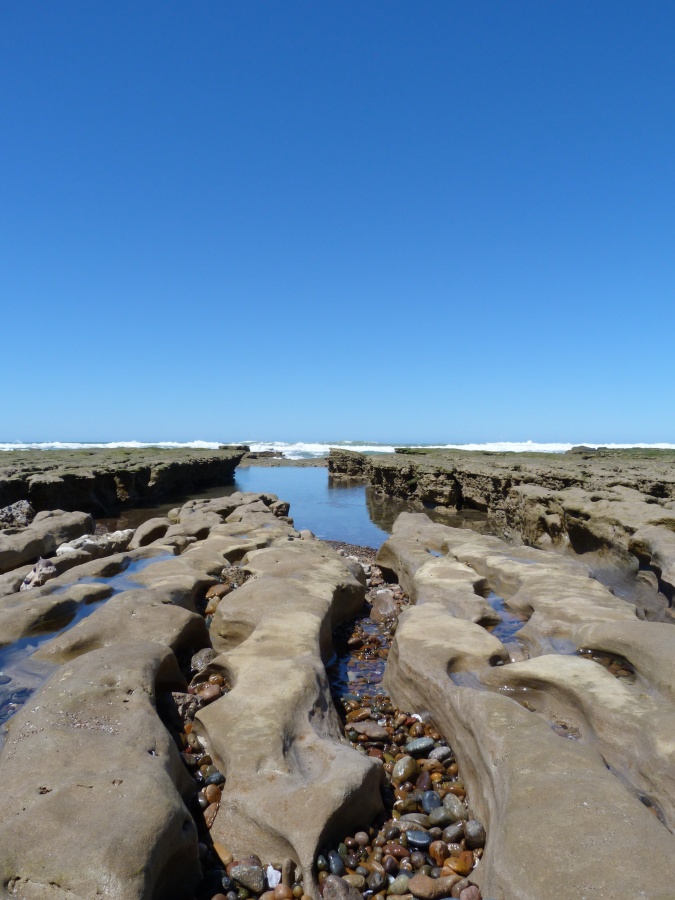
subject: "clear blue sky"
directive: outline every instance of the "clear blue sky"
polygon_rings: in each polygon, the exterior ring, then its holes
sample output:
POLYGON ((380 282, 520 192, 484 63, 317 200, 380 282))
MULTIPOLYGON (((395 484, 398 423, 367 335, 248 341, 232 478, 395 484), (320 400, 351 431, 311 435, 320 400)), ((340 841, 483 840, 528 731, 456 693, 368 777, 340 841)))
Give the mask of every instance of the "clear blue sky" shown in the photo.
POLYGON ((0 440, 366 440, 435 442, 500 440, 674 441, 675 423, 672 347, 675 334, 675 4, 664 2, 522 2, 359 0, 75 2, 4 3, 0 16, 0 328, 3 351, 0 440))

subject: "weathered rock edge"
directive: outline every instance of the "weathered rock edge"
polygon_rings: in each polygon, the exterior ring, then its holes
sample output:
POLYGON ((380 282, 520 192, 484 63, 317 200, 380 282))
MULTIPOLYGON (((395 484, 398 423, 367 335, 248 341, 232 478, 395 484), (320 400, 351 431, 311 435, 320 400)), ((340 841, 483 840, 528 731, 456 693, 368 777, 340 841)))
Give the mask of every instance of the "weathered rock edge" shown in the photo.
POLYGON ((194 450, 136 449, 64 451, 13 451, 4 455, 0 461, 0 508, 26 498, 36 510, 62 509, 67 510, 82 510, 100 515, 112 515, 122 508, 150 502, 169 496, 230 483, 236 467, 246 452, 245 448, 214 450, 194 450))
POLYGON ((129 643, 94 651, 57 670, 44 687, 13 719, 0 762, 0 791, 3 812, 0 824, 0 889, 2 896, 27 900, 106 897, 132 900, 186 897, 194 887, 199 870, 196 827, 184 804, 193 788, 175 745, 155 712, 154 701, 157 688, 174 689, 183 681, 172 652, 155 643, 129 643))
POLYGON ((671 899, 675 873, 675 839, 640 802, 622 788, 606 768, 600 754, 588 746, 557 737, 542 719, 522 708, 515 701, 499 695, 454 685, 446 673, 466 643, 467 635, 482 628, 451 616, 437 604, 430 622, 430 606, 410 609, 401 616, 387 664, 383 685, 397 705, 429 712, 454 749, 477 817, 487 825, 488 839, 483 858, 471 877, 486 895, 502 900, 573 900, 588 895, 610 900, 632 900, 640 895, 655 900, 671 899))
MULTIPOLYGON (((223 524, 225 514, 245 518, 239 506, 258 507, 262 495, 239 494, 208 504, 190 504, 177 512, 173 535, 125 556, 150 556, 167 549, 188 548, 182 555, 151 564, 136 576, 137 583, 147 585, 119 594, 80 623, 40 647, 40 657, 64 664, 10 721, 0 761, 0 802, 4 811, 0 835, 0 895, 22 900, 89 900, 100 895, 122 900, 186 900, 201 879, 196 829, 185 803, 196 791, 174 743, 155 710, 155 694, 188 688, 174 654, 187 658, 208 644, 208 630, 193 604, 198 593, 216 582, 228 557, 288 534, 289 527, 268 511, 256 541, 253 529, 244 540, 244 526, 223 524), (209 531, 225 531, 212 540, 209 531)), ((119 558, 87 563, 87 569, 118 568, 119 558)))
POLYGON ((291 856, 302 868, 305 891, 319 897, 313 866, 319 846, 372 820, 381 809, 379 764, 353 750, 345 740, 332 700, 323 661, 332 654, 331 631, 337 624, 355 616, 363 604, 365 589, 338 554, 317 541, 295 541, 247 554, 243 564, 254 577, 219 604, 211 628, 213 646, 221 652, 206 671, 224 673, 232 685, 230 692, 196 714, 194 729, 227 777, 221 806, 210 834, 236 855, 252 851, 268 861, 291 856))
POLYGON ((528 454, 437 451, 366 456, 353 451, 331 450, 328 462, 329 474, 359 476, 385 495, 452 510, 471 509, 484 511, 491 526, 504 536, 543 548, 571 545, 577 553, 607 549, 624 561, 649 567, 658 579, 659 587, 672 606, 675 595, 675 467, 672 454, 602 452, 585 454, 528 454))

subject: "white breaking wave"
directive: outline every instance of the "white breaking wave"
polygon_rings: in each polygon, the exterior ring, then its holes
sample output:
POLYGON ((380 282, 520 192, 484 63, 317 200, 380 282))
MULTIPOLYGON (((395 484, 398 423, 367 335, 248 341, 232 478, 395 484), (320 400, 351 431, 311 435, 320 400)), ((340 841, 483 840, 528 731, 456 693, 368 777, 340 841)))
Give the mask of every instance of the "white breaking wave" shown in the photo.
POLYGON ((592 448, 625 449, 675 449, 675 443, 611 443, 581 441, 573 443, 541 443, 532 441, 518 442, 493 442, 458 444, 386 444, 351 441, 333 442, 265 442, 244 440, 230 443, 197 440, 188 442, 155 442, 121 441, 104 443, 86 442, 16 442, 0 443, 0 451, 39 450, 154 448, 175 449, 200 449, 215 450, 222 446, 248 445, 253 452, 272 451, 283 453, 288 459, 309 459, 327 456, 331 447, 350 450, 367 454, 382 453, 393 453, 396 447, 406 447, 416 449, 454 449, 470 451, 563 453, 575 446, 583 445, 592 448))
POLYGON ((582 441, 573 443, 548 443, 528 441, 522 442, 494 442, 459 444, 384 444, 360 442, 307 443, 265 442, 241 441, 246 444, 255 452, 270 451, 282 452, 289 459, 315 458, 327 456, 331 448, 339 448, 368 454, 381 453, 393 453, 397 447, 416 449, 454 449, 470 451, 513 452, 535 452, 562 453, 581 445, 591 448, 626 449, 675 449, 675 443, 603 443, 582 441))
POLYGON ((285 457, 290 459, 319 458, 328 455, 330 448, 346 449, 363 453, 394 453, 395 445, 357 442, 309 443, 301 442, 294 443, 284 442, 263 442, 243 441, 241 442, 250 446, 252 452, 274 451, 283 453, 285 457))
POLYGON ((190 442, 154 442, 119 441, 106 443, 84 442, 22 442, 0 443, 0 451, 31 450, 68 450, 91 449, 159 448, 172 449, 217 449, 222 446, 221 442, 194 441, 190 442))

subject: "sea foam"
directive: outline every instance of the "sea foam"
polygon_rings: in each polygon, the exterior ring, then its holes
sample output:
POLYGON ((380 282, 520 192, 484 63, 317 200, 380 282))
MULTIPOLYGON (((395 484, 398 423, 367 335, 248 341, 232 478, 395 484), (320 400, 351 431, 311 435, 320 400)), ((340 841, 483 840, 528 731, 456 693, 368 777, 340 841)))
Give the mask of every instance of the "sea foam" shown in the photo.
POLYGON ((40 450, 154 448, 173 449, 198 449, 215 450, 222 446, 248 445, 255 452, 271 451, 280 452, 288 459, 308 459, 326 457, 331 447, 369 454, 382 453, 393 453, 396 447, 405 447, 413 449, 454 449, 470 451, 563 453, 574 446, 583 445, 590 448, 627 449, 675 449, 675 443, 611 443, 580 441, 573 443, 552 443, 528 441, 520 442, 490 442, 458 444, 388 444, 373 442, 343 441, 333 442, 284 442, 272 441, 266 442, 246 440, 235 442, 225 442, 196 440, 187 442, 163 441, 159 442, 119 441, 105 443, 87 442, 14 442, 0 443, 0 451, 40 450))

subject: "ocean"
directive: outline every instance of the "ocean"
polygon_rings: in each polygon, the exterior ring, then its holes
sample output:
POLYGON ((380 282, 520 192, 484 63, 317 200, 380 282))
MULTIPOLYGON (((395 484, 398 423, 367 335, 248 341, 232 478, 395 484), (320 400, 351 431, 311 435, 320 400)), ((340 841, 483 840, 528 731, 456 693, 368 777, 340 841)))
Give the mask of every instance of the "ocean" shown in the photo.
POLYGON ((207 441, 199 440, 184 442, 161 441, 155 442, 124 441, 102 442, 12 442, 0 443, 0 451, 41 450, 145 448, 186 449, 217 449, 222 446, 246 444, 254 451, 276 451, 291 459, 302 459, 326 457, 331 447, 366 453, 393 453, 396 447, 439 449, 454 449, 470 451, 563 453, 575 446, 583 445, 591 448, 626 449, 675 449, 675 443, 614 443, 587 441, 577 441, 573 443, 552 443, 531 441, 515 442, 452 443, 446 444, 390 444, 360 441, 314 442, 288 442, 247 440, 239 441, 207 441))

